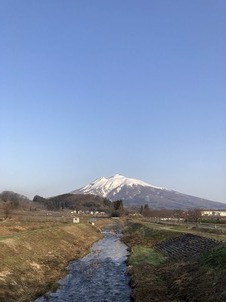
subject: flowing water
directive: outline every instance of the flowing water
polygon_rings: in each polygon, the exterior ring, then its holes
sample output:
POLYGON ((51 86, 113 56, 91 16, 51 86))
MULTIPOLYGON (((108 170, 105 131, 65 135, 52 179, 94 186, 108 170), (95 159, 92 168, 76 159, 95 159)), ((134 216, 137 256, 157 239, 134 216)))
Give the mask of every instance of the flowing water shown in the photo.
POLYGON ((58 282, 60 285, 57 291, 44 296, 37 299, 36 302, 56 301, 61 302, 61 301, 76 302, 76 301, 83 302, 89 301, 90 302, 108 302, 112 301, 117 302, 130 302, 130 295, 131 291, 129 285, 129 278, 126 273, 126 266, 125 261, 128 254, 126 245, 121 242, 118 234, 107 232, 103 232, 104 237, 93 245, 89 254, 82 259, 71 262, 68 267, 68 275, 58 282))

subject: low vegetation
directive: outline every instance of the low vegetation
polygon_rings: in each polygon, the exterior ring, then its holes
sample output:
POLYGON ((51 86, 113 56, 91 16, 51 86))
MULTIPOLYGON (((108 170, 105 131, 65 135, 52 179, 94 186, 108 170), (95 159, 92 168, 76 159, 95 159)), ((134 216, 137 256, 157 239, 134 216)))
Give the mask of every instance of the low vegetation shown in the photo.
POLYGON ((6 302, 15 301, 21 302, 24 301, 33 301, 35 297, 55 288, 57 280, 61 278, 65 272, 65 267, 70 260, 79 258, 88 252, 89 248, 93 242, 102 237, 98 228, 110 221, 101 218, 100 221, 96 221, 95 226, 87 223, 74 224, 51 222, 39 222, 33 223, 13 221, 15 220, 0 222, 0 257, 1 261, 0 280, 0 301, 6 302))
POLYGON ((226 268, 226 247, 224 244, 213 249, 205 251, 202 255, 201 259, 201 263, 203 266, 207 266, 208 268, 212 268, 217 271, 221 271, 221 270, 226 268))
POLYGON ((140 222, 129 222, 124 234, 123 239, 130 249, 131 254, 128 260, 128 271, 131 276, 132 297, 133 301, 178 301, 199 301, 203 302, 210 301, 226 301, 226 291, 225 287, 226 281, 226 248, 225 244, 206 238, 195 235, 190 235, 182 234, 174 230, 166 230, 156 225, 154 229, 152 224, 140 222), (195 251, 189 255, 188 250, 195 251))
POLYGON ((135 246, 133 249, 133 251, 130 258, 129 259, 128 264, 137 265, 144 263, 153 265, 157 265, 161 263, 165 260, 165 257, 159 253, 154 250, 153 248, 149 248, 141 246, 135 246))
POLYGON ((150 209, 143 207, 142 214, 123 217, 125 210, 121 200, 111 203, 106 199, 89 195, 81 195, 66 194, 47 199, 37 196, 31 201, 21 195, 7 191, 0 194, 0 219, 0 256, 2 260, 0 274, 0 301, 16 301, 20 302, 33 301, 35 297, 55 288, 56 282, 64 273, 68 261, 82 257, 88 250, 92 243, 101 237, 98 228, 110 221, 104 218, 99 219, 92 215, 88 217, 86 213, 94 210, 103 211, 109 216, 114 216, 116 222, 122 226, 126 222, 123 239, 132 253, 127 261, 128 271, 131 277, 132 299, 139 302, 152 301, 206 301, 226 301, 226 290, 224 290, 226 281, 226 248, 224 244, 217 244, 211 239, 226 238, 224 229, 219 226, 210 229, 198 224, 199 220, 198 211, 193 212, 186 216, 186 224, 179 225, 180 212, 173 213, 174 221, 165 225, 159 217, 170 216, 168 212, 153 212, 154 217, 150 217, 150 209), (78 210, 82 210, 82 216, 78 215, 81 223, 76 225, 71 223, 74 216, 78 214, 78 210), (88 223, 95 221, 95 227, 88 223), (187 231, 194 235, 187 236, 187 231))
POLYGON ((123 241, 127 243, 126 244, 131 247, 138 246, 152 247, 157 243, 162 240, 166 239, 171 238, 178 235, 177 233, 174 233, 170 231, 152 228, 149 223, 133 222, 129 222, 127 226, 124 231, 123 241))

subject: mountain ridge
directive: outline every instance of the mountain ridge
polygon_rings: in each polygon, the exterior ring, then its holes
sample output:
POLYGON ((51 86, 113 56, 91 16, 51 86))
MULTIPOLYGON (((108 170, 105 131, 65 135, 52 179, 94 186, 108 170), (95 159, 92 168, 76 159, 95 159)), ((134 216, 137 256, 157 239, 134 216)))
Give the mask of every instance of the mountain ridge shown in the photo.
POLYGON ((86 194, 89 193, 94 194, 99 193, 103 197, 108 197, 109 193, 113 190, 118 190, 124 185, 131 186, 140 185, 146 187, 152 187, 158 189, 163 189, 165 188, 154 186, 152 185, 140 180, 132 178, 128 178, 124 176, 119 174, 115 174, 115 175, 108 178, 102 177, 97 178, 95 181, 77 190, 71 192, 69 193, 75 194, 77 191, 82 192, 86 194))
POLYGON ((162 187, 154 186, 150 184, 140 180, 133 178, 129 178, 119 174, 117 174, 108 178, 102 177, 98 178, 92 182, 85 186, 79 189, 72 191, 71 194, 92 194, 107 198, 113 201, 115 200, 122 199, 125 205, 132 206, 139 206, 144 204, 148 204, 150 208, 157 209, 165 208, 168 209, 185 209, 183 210, 194 208, 210 209, 215 210, 226 209, 226 204, 182 193, 162 187))

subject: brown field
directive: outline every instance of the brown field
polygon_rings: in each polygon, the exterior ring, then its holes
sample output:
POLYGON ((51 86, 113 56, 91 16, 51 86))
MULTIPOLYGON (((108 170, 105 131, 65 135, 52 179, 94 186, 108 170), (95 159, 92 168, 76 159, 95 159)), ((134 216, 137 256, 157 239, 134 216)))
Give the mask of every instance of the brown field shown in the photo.
POLYGON ((101 238, 100 228, 109 223, 108 219, 100 219, 95 222, 95 227, 88 223, 86 218, 83 223, 75 224, 55 220, 47 221, 35 221, 25 216, 23 220, 14 219, 0 221, 0 257, 1 261, 0 278, 0 301, 4 302, 17 301, 31 301, 40 295, 56 287, 56 281, 60 279, 65 273, 65 268, 69 261, 73 259, 77 259, 85 255, 88 251, 93 242, 101 238))
MULTIPOLYGON (((147 222, 140 220, 126 219, 114 219, 121 227, 125 225, 123 241, 130 247, 131 254, 128 260, 128 272, 131 277, 132 297, 133 301, 141 302, 150 301, 172 301, 176 302, 183 301, 226 301, 225 285, 226 281, 225 245, 220 249, 211 254, 201 257, 204 250, 210 251, 213 246, 218 247, 219 241, 226 242, 225 232, 211 231, 175 225, 164 225, 147 222), (192 235, 187 235, 188 231, 192 235)), ((91 217, 85 215, 80 217, 81 224, 72 224, 72 217, 70 212, 46 212, 34 213, 27 212, 23 215, 19 213, 13 215, 13 219, 0 220, 0 257, 1 261, 0 278, 0 301, 19 301, 30 301, 50 290, 54 290, 58 287, 56 282, 66 273, 65 268, 70 260, 77 259, 85 255, 92 243, 101 238, 100 229, 110 223, 112 219, 98 218, 94 226, 88 223, 91 217)))

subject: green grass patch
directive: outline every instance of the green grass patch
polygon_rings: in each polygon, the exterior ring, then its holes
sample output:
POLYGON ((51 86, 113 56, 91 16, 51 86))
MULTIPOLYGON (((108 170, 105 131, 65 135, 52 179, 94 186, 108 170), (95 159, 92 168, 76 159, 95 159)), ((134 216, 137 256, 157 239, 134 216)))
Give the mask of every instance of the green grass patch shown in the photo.
POLYGON ((147 247, 151 247, 153 246, 157 243, 163 240, 165 240, 172 237, 178 236, 178 233, 173 232, 169 230, 165 230, 157 229, 154 228, 150 225, 143 223, 132 222, 130 223, 129 223, 124 231, 124 235, 123 239, 128 246, 132 247, 138 245, 139 245, 147 247))
POLYGON ((144 263, 153 265, 157 265, 161 263, 165 260, 165 257, 151 248, 148 248, 140 246, 135 246, 132 251, 132 253, 129 259, 129 264, 133 265, 144 264, 144 263))
POLYGON ((217 270, 224 269, 226 268, 226 245, 223 245, 207 251, 206 251, 202 254, 201 261, 203 265, 213 268, 217 270))

